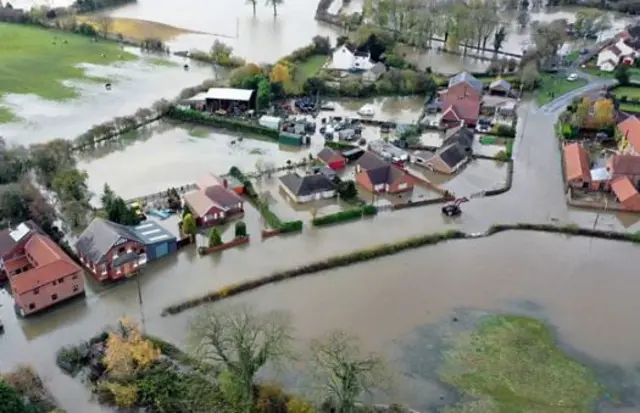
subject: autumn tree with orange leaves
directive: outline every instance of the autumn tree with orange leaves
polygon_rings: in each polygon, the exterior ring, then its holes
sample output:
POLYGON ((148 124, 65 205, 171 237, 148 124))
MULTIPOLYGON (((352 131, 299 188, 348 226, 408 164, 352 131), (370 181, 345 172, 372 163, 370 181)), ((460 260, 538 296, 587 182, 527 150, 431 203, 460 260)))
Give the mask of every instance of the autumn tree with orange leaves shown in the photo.
POLYGON ((272 69, 270 75, 270 81, 274 83, 279 82, 284 84, 290 80, 290 75, 289 70, 284 64, 278 63, 272 69))
POLYGON ((615 110, 614 105, 611 99, 598 99, 593 106, 593 119, 594 127, 600 129, 609 127, 615 125, 615 110))
POLYGON ((121 379, 125 379, 132 376, 137 370, 146 368, 160 357, 160 350, 153 345, 149 340, 144 339, 137 324, 128 318, 120 320, 118 331, 109 333, 106 345, 106 349, 103 361, 110 375, 114 378, 121 379))

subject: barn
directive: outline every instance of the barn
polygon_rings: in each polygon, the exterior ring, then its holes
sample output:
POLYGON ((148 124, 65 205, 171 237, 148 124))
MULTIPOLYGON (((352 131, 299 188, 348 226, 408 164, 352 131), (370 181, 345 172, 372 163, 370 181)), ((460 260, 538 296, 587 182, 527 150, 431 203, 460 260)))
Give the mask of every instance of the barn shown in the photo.
POLYGON ((168 255, 175 253, 177 249, 177 238, 162 226, 156 222, 149 220, 133 228, 135 233, 144 244, 146 248, 147 258, 149 262, 156 260, 168 255))

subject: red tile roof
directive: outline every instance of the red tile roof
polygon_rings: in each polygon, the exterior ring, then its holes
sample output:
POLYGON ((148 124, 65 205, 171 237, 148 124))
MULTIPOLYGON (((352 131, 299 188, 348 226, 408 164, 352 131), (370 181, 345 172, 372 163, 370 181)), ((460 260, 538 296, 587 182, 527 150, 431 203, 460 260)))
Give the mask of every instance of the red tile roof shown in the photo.
POLYGON ((640 156, 628 155, 613 155, 608 161, 609 172, 614 175, 640 175, 640 156))
POLYGON ((620 202, 624 203, 640 195, 629 178, 627 177, 620 177, 615 179, 612 183, 611 187, 614 193, 620 202))
POLYGON ((585 182, 590 182, 591 179, 589 166, 589 158, 585 149, 579 143, 572 143, 564 147, 564 156, 566 179, 569 180, 581 179, 585 182))
POLYGON ((327 147, 324 147, 317 155, 318 159, 319 159, 325 162, 325 163, 329 163, 338 161, 343 162, 341 161, 346 161, 344 157, 337 151, 331 148, 327 147))
POLYGON ((462 99, 447 97, 446 96, 442 103, 443 111, 443 117, 449 112, 454 113, 457 120, 468 120, 474 122, 478 120, 481 102, 473 99, 462 99))
POLYGON ((10 278, 10 283, 12 290, 15 294, 22 294, 26 292, 42 286, 58 279, 81 271, 81 268, 69 257, 63 252, 61 248, 47 237, 40 234, 34 234, 25 245, 25 252, 29 254, 38 266, 26 272, 15 275, 10 278))
POLYGON ((618 125, 618 129, 622 134, 628 141, 636 151, 640 152, 640 120, 635 116, 630 116, 625 120, 618 125))

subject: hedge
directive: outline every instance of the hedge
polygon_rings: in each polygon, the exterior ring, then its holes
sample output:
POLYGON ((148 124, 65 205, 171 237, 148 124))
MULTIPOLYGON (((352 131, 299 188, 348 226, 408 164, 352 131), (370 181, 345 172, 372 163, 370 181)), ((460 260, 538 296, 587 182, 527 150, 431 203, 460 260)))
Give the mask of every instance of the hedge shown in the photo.
POLYGON ((288 270, 276 272, 264 277, 227 286, 220 289, 192 299, 173 305, 164 308, 161 314, 163 317, 179 313, 196 307, 203 304, 214 302, 267 285, 310 274, 359 263, 429 245, 434 245, 448 240, 484 238, 501 232, 513 230, 542 232, 593 237, 603 239, 640 243, 640 233, 623 233, 583 228, 573 225, 558 226, 550 224, 535 224, 521 223, 519 224, 504 224, 493 225, 485 233, 471 235, 457 230, 453 230, 413 237, 395 243, 385 244, 332 257, 288 270))
POLYGON ((279 138, 279 131, 264 127, 260 125, 235 119, 209 114, 195 110, 178 108, 174 106, 170 108, 166 115, 169 118, 185 122, 192 122, 226 129, 235 131, 252 133, 267 136, 277 141, 279 138))
POLYGON ((377 214, 377 208, 372 205, 366 205, 359 208, 355 208, 331 214, 316 218, 311 221, 314 226, 323 226, 352 220, 359 219, 364 216, 371 216, 377 214))
POLYGON ((325 141, 325 146, 335 150, 341 151, 345 150, 344 151, 353 149, 358 148, 358 146, 340 141, 325 141))
POLYGON ((499 124, 492 128, 490 132, 493 135, 502 137, 507 138, 515 138, 516 133, 516 129, 510 126, 499 124))

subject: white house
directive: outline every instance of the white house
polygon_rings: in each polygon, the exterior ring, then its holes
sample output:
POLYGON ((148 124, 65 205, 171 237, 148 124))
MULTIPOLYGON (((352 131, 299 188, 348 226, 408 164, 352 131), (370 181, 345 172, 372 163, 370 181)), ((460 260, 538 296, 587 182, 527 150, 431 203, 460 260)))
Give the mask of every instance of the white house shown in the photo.
POLYGON ((633 48, 626 44, 624 40, 620 39, 616 44, 604 48, 597 56, 597 66, 602 71, 610 72, 614 70, 618 63, 622 61, 631 64, 638 53, 633 48))
POLYGON ((367 71, 373 67, 374 65, 370 58, 370 53, 358 51, 353 47, 344 43, 333 52, 330 68, 334 70, 349 71, 358 70, 367 71))
POLYGON ((280 186, 285 193, 296 203, 304 203, 311 202, 315 200, 328 199, 336 196, 336 186, 325 174, 319 173, 302 176, 295 172, 280 177, 280 186))

